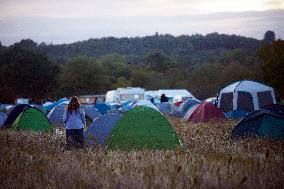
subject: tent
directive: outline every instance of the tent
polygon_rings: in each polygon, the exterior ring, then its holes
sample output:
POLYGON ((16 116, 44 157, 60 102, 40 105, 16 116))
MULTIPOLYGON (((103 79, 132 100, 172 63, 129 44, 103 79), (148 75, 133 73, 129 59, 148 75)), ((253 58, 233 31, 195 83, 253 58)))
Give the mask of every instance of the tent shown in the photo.
POLYGON ((224 113, 227 118, 234 119, 240 119, 246 116, 249 112, 240 110, 234 110, 226 113, 224 113))
POLYGON ((133 109, 134 108, 138 106, 144 106, 155 109, 155 110, 159 110, 158 109, 151 101, 147 100, 141 100, 137 102, 132 105, 133 109))
POLYGON ((7 118, 7 115, 5 113, 1 112, 0 113, 0 126, 1 128, 3 124, 7 118))
POLYGON ((262 108, 265 110, 267 110, 274 113, 284 117, 284 105, 276 104, 271 104, 273 105, 269 105, 262 108))
POLYGON ((49 120, 53 126, 57 126, 61 125, 62 126, 64 125, 63 120, 64 108, 65 110, 66 105, 62 104, 55 106, 50 112, 49 112, 47 116, 49 120))
POLYGON ((217 102, 218 102, 218 108, 219 108, 224 112, 229 112, 233 110, 237 110, 250 112, 256 110, 258 110, 267 105, 274 104, 276 103, 275 93, 273 88, 270 87, 257 82, 245 80, 241 81, 239 81, 232 84, 222 89, 219 94, 217 102))
POLYGON ((84 135, 86 143, 87 144, 94 144, 96 140, 100 145, 105 146, 105 145, 110 134, 113 128, 117 122, 121 117, 121 114, 111 113, 109 114, 105 114, 98 118, 93 121, 86 131, 84 135))
POLYGON ((66 104, 65 105, 69 103, 69 100, 67 98, 63 98, 49 105, 45 106, 42 107, 44 108, 46 112, 49 112, 50 111, 58 105, 62 104, 66 104))
POLYGON ((122 104, 122 109, 125 111, 127 111, 131 109, 133 104, 135 103, 135 101, 129 100, 125 102, 122 104))
POLYGON ((7 105, 5 109, 6 109, 7 114, 9 115, 11 112, 16 106, 17 105, 7 105))
POLYGON ((135 149, 174 149, 180 146, 180 143, 175 131, 171 125, 165 117, 159 112, 152 108, 144 106, 139 106, 124 113, 122 117, 117 123, 113 129, 110 137, 107 144, 107 148, 110 149, 128 150, 135 149))
POLYGON ((169 114, 171 111, 171 105, 167 102, 163 102, 159 104, 158 108, 161 113, 169 114))
POLYGON ((233 135, 237 137, 242 138, 248 135, 255 135, 263 138, 276 139, 284 139, 284 117, 278 115, 266 110, 259 110, 252 112, 244 117, 236 126, 232 131, 233 135))
POLYGON ((187 100, 185 99, 191 98, 189 99, 193 99, 197 100, 196 99, 188 90, 184 89, 161 89, 157 91, 159 97, 161 97, 162 94, 165 94, 166 98, 167 96, 170 103, 176 103, 172 101, 176 98, 180 98, 181 100, 179 101, 187 100))
POLYGON ((102 103, 98 103, 93 107, 99 110, 98 111, 102 114, 106 114, 109 110, 111 110, 110 106, 106 105, 108 104, 102 103))
POLYGON ((46 114, 46 112, 44 108, 42 108, 44 107, 38 104, 31 104, 31 106, 36 108, 40 110, 45 114, 46 114))
POLYGON ((50 132, 52 131, 52 127, 48 119, 43 112, 36 108, 29 107, 31 108, 26 108, 17 118, 12 125, 12 129, 19 130, 37 131, 42 132, 50 132))
POLYGON ((202 103, 198 105, 191 115, 188 117, 187 121, 194 122, 206 122, 212 120, 212 121, 216 121, 225 119, 225 116, 223 112, 213 105, 211 103, 207 102, 202 102, 202 103))
POLYGON ((12 109, 7 118, 3 124, 4 125, 0 128, 10 128, 12 124, 17 118, 26 108, 30 108, 31 106, 27 104, 20 104, 16 106, 12 109))
POLYGON ((200 104, 196 104, 194 105, 190 108, 188 110, 183 118, 183 120, 186 120, 187 121, 192 114, 200 104))
POLYGON ((217 105, 217 97, 211 97, 204 100, 204 101, 212 103, 213 105, 217 105))
POLYGON ((198 100, 192 99, 191 100, 190 98, 186 100, 180 104, 177 110, 178 117, 184 117, 187 111, 193 106, 197 104, 201 104, 200 103, 198 100))
POLYGON ((87 117, 93 121, 94 120, 100 116, 101 116, 101 113, 98 111, 99 110, 90 105, 87 105, 83 107, 83 109, 85 112, 86 117, 87 117))

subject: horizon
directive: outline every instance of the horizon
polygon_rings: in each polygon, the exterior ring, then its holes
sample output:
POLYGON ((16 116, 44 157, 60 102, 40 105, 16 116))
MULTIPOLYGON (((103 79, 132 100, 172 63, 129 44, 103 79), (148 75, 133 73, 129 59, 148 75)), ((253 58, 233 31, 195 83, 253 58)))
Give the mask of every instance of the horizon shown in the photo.
POLYGON ((48 1, 40 0, 24 0, 20 1, 12 0, 0 0, 0 40, 2 45, 9 46, 23 39, 31 39, 38 43, 44 42, 48 44, 68 44, 93 38, 97 39, 105 37, 140 37, 152 35, 157 32, 160 34, 169 34, 174 36, 199 34, 204 35, 215 32, 223 34, 233 35, 233 34, 260 40, 268 29, 275 32, 277 38, 284 39, 284 31, 280 30, 284 27, 284 0, 261 0, 253 1, 239 0, 238 2, 225 0, 216 0, 213 2, 209 0, 174 0, 146 0, 142 1, 130 0, 122 0, 118 2, 114 0, 101 1, 85 0, 81 2, 73 0, 52 0, 48 1))

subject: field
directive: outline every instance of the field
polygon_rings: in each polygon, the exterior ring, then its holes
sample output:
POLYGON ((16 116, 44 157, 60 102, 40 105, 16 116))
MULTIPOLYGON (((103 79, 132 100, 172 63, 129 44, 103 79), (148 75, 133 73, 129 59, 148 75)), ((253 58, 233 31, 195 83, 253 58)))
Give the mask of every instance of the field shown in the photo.
POLYGON ((284 141, 277 142, 254 138, 250 138, 243 140, 238 140, 231 137, 230 133, 235 124, 234 122, 195 124, 184 123, 176 119, 169 118, 176 130, 185 148, 172 151, 152 151, 146 150, 126 152, 122 151, 107 151, 96 146, 82 150, 74 150, 68 151, 64 150, 65 138, 64 134, 51 134, 5 131, 0 131, 0 188, 258 188, 284 188, 284 141))

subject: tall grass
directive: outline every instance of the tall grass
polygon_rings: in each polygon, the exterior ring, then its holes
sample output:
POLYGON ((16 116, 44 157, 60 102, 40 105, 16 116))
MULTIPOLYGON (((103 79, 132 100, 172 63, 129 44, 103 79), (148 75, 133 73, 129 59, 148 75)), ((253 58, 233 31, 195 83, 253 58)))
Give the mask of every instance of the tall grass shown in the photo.
POLYGON ((196 124, 183 123, 177 119, 169 118, 185 147, 174 151, 154 151, 146 150, 126 152, 122 151, 107 151, 96 146, 81 150, 74 150, 68 151, 64 150, 64 134, 51 134, 5 131, 0 131, 0 188, 261 188, 284 188, 284 141, 272 141, 254 138, 239 140, 232 138, 230 133, 235 123, 231 122, 196 124))

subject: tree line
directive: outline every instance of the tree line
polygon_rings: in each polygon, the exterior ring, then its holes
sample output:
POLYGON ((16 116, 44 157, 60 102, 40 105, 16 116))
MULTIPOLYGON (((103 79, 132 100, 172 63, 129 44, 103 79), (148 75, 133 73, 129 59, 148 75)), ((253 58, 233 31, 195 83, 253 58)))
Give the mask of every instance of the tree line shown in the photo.
POLYGON ((65 96, 101 93, 120 87, 133 86, 145 87, 148 91, 165 88, 185 88, 192 92, 195 96, 201 99, 213 96, 223 87, 237 80, 250 79, 265 82, 275 87, 279 94, 283 96, 283 83, 284 45, 282 40, 275 40, 275 32, 269 31, 264 34, 264 40, 259 40, 232 35, 232 36, 214 33, 205 36, 199 35, 174 37, 170 35, 157 35, 140 38, 112 38, 92 39, 67 45, 54 45, 38 44, 29 39, 23 40, 8 47, 0 45, 0 102, 11 102, 18 97, 25 97, 30 98, 37 102, 47 98, 57 98, 65 96))

